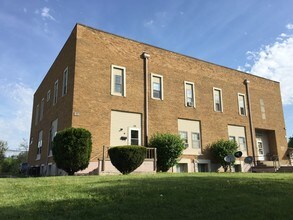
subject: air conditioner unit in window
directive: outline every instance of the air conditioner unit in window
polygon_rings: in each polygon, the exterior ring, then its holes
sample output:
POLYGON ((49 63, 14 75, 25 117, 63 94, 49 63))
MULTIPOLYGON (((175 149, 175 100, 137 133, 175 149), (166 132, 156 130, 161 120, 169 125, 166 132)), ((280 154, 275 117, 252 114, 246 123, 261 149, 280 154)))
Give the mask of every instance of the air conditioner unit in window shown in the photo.
POLYGON ((189 107, 193 107, 193 102, 187 102, 187 106, 189 107))

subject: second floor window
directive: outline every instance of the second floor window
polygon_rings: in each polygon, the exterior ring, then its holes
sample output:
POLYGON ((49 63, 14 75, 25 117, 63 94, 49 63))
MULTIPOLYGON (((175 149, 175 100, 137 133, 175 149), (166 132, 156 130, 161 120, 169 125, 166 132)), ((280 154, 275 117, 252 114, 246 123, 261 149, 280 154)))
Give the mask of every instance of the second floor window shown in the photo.
POLYGON ((240 115, 245 116, 246 114, 245 98, 245 95, 243 94, 238 94, 238 98, 239 112, 240 115))
POLYGON ((35 125, 37 125, 39 118, 39 103, 36 107, 35 118, 35 125))
POLYGON ((151 94, 153 99, 158 99, 163 100, 163 76, 155 74, 151 74, 151 94))
POLYGON ((68 67, 64 70, 63 75, 63 81, 62 92, 62 96, 66 95, 67 94, 67 90, 68 78, 68 67))
POLYGON ((44 97, 41 101, 40 114, 40 122, 43 118, 44 112, 44 97))
POLYGON ((195 96, 194 87, 194 83, 190 82, 186 82, 185 80, 184 84, 185 88, 185 106, 190 107, 195 107, 195 96))
POLYGON ((54 106, 57 102, 58 98, 58 79, 54 84, 54 93, 53 100, 53 104, 54 106))
POLYGON ((42 143, 43 135, 43 131, 41 131, 43 130, 39 131, 38 138, 37 153, 37 158, 40 154, 41 156, 42 148, 42 143))
POLYGON ((112 65, 111 68, 111 95, 124 96, 125 98, 126 94, 126 69, 127 68, 114 65, 112 65))
POLYGON ((222 112, 223 111, 222 96, 222 90, 217 88, 215 88, 213 89, 214 103, 214 111, 218 112, 222 112))

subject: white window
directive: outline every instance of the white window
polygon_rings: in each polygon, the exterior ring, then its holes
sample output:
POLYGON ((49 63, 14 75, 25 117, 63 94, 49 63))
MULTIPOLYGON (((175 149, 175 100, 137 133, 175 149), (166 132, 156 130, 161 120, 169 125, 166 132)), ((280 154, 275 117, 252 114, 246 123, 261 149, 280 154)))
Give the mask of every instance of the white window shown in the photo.
POLYGON ((189 146, 188 141, 188 132, 184 131, 179 131, 179 134, 185 145, 185 149, 186 148, 189 146))
POLYGON ((234 136, 229 136, 229 140, 232 141, 236 142, 236 137, 234 136))
POLYGON ((37 125, 39 118, 39 103, 36 107, 35 118, 35 125, 37 125))
POLYGON ((111 95, 124 96, 125 98, 126 94, 126 69, 127 68, 114 65, 112 65, 111 68, 111 95))
POLYGON ((151 97, 154 99, 163 100, 163 76, 155 74, 151 74, 151 97))
POLYGON ((48 155, 51 156, 52 156, 52 143, 54 139, 55 135, 56 137, 58 124, 58 119, 54 120, 51 124, 51 127, 49 133, 49 146, 48 155))
POLYGON ((41 101, 40 114, 40 122, 43 118, 44 112, 44 97, 41 101))
POLYGON ((213 88, 214 104, 214 111, 219 112, 223 112, 223 108, 222 95, 222 90, 218 88, 213 88))
POLYGON ((264 119, 266 119, 265 107, 264 100, 262 99, 260 99, 260 106, 262 119, 266 120, 264 119))
POLYGON ((245 137, 238 137, 238 141, 239 147, 241 151, 246 151, 247 149, 246 148, 246 144, 245 137))
POLYGON ((186 82, 185 80, 184 84, 185 90, 185 106, 190 107, 195 107, 195 98, 194 83, 190 82, 186 82))
POLYGON ((129 135, 128 140, 129 138, 128 144, 131 145, 141 145, 141 140, 140 129, 138 128, 129 128, 129 135))
POLYGON ((243 116, 246 116, 246 108, 245 95, 243 94, 238 93, 238 102, 239 110, 239 114, 243 116))
POLYGON ((54 106, 57 102, 58 98, 58 79, 54 84, 54 93, 53 100, 53 104, 54 106))
POLYGON ((48 90, 47 94, 47 98, 46 101, 49 102, 51 94, 51 90, 48 90))
POLYGON ((201 147, 200 138, 200 134, 198 133, 191 133, 192 143, 192 148, 195 149, 200 149, 201 147))
POLYGON ((43 130, 39 131, 38 138, 38 142, 37 149, 38 147, 37 152, 37 159, 40 159, 42 150, 42 145, 43 131, 41 131, 43 130))
POLYGON ((62 96, 66 95, 67 94, 67 90, 68 78, 68 67, 64 70, 63 75, 63 81, 62 92, 62 96))

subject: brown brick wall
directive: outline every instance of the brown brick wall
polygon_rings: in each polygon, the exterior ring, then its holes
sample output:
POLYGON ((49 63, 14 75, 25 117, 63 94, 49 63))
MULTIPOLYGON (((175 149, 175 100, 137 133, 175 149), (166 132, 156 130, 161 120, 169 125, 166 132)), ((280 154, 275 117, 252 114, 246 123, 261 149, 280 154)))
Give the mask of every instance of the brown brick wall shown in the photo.
MULTIPOLYGON (((51 67, 37 90, 34 95, 33 112, 32 122, 31 129, 31 133, 30 137, 33 137, 33 142, 29 148, 29 156, 28 158, 29 164, 34 165, 46 164, 47 160, 47 156, 49 139, 49 133, 51 126, 51 122, 58 118, 58 131, 68 127, 71 127, 72 123, 72 113, 73 93, 75 61, 76 35, 75 36, 76 29, 74 29, 71 34, 69 38, 62 49, 51 67), (35 120, 36 108, 37 104, 41 104, 42 97, 45 99, 44 108, 44 115, 43 120, 39 122, 35 126, 35 120), (40 130, 43 130, 43 140, 42 151, 40 160, 36 160, 38 139, 38 134, 40 130), (67 94, 62 97, 63 73, 68 65, 68 87, 67 94), (54 84, 57 79, 58 81, 58 98, 57 103, 53 105, 54 88, 54 84), (51 90, 51 96, 48 103, 46 99, 48 90, 51 90)), ((47 162, 53 162, 52 157, 51 156, 47 162)))

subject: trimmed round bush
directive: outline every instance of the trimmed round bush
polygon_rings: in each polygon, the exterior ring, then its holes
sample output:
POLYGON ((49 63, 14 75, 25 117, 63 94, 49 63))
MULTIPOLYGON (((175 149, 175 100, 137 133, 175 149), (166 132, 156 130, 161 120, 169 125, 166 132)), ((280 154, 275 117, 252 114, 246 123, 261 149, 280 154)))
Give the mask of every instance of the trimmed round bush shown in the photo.
POLYGON ((126 146, 118 146, 110 148, 108 151, 111 161, 111 162, 123 175, 128 174, 132 172, 142 164, 146 156, 147 149, 145 147, 139 146, 130 145, 126 146))
POLYGON ((158 133, 151 137, 151 138, 149 142, 149 146, 155 148, 157 148, 157 171, 167 172, 168 170, 176 164, 178 159, 181 155, 184 149, 185 149, 183 140, 181 139, 179 135, 171 134, 167 133, 163 134, 158 133))
POLYGON ((62 169, 68 173, 68 175, 74 175, 74 173, 80 170, 87 168, 89 164, 92 147, 91 134, 88 130, 81 128, 69 128, 62 131, 58 132, 54 138, 52 151, 54 159, 58 168, 62 169))

